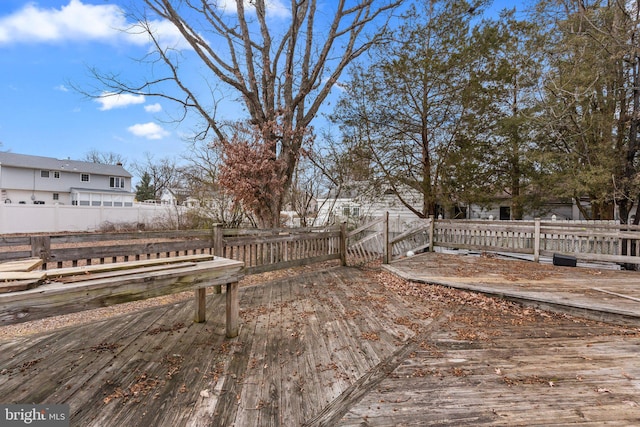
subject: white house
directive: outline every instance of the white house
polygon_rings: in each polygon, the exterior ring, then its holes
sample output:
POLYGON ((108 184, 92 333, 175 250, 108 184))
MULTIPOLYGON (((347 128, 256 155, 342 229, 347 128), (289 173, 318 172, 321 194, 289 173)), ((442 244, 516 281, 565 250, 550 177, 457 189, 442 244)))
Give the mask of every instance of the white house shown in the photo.
POLYGON ((52 204, 88 206, 132 207, 135 195, 131 191, 131 175, 121 164, 112 165, 28 155, 0 151, 0 202, 7 204, 52 204))
MULTIPOLYGON (((372 218, 378 218, 388 212, 391 226, 396 230, 402 231, 411 227, 418 218, 413 212, 401 203, 397 196, 390 191, 384 192, 380 195, 373 197, 368 196, 358 190, 358 184, 336 195, 334 191, 330 192, 326 197, 318 199, 317 224, 335 224, 343 222, 357 224, 372 218)), ((497 198, 493 205, 488 207, 482 207, 477 205, 463 206, 446 210, 438 207, 439 216, 446 218, 467 219, 483 219, 510 220, 510 200, 506 198, 497 198)), ((585 220, 574 200, 562 201, 548 201, 536 211, 525 212, 524 220, 531 220, 535 218, 566 220, 585 220)), ((412 189, 406 189, 403 194, 403 198, 420 211, 422 201, 422 195, 412 189)), ((580 201, 586 208, 590 209, 588 200, 580 201)))
MULTIPOLYGON (((411 227, 419 218, 405 206, 401 203, 397 196, 388 190, 375 197, 368 196, 359 190, 360 186, 356 184, 347 189, 343 189, 338 195, 332 190, 325 198, 318 198, 317 203, 318 208, 316 225, 335 224, 346 222, 356 224, 370 219, 379 217, 388 212, 392 229, 401 231, 411 227)), ((407 189, 403 195, 406 200, 418 209, 422 203, 422 197, 418 192, 407 189)))

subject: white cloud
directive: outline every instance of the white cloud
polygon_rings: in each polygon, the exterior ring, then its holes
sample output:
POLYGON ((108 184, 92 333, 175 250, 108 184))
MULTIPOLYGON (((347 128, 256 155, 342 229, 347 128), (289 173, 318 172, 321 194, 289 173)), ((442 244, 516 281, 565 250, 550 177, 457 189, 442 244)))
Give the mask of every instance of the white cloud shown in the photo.
POLYGON ((103 92, 95 101, 101 104, 100 110, 105 111, 110 110, 116 108, 121 108, 126 107, 130 105, 141 104, 145 102, 145 95, 121 94, 117 94, 109 92, 103 92))
MULTIPOLYGON (((267 16, 272 17, 284 18, 292 16, 290 10, 283 4, 281 0, 266 0, 267 16)), ((222 0, 218 2, 218 8, 228 13, 236 13, 236 0, 222 0)), ((250 1, 251 0, 244 0, 244 5, 246 9, 250 11, 254 11, 254 8, 250 1)))
POLYGON ((76 39, 89 40, 103 40, 113 38, 117 33, 116 28, 126 28, 126 21, 122 11, 117 5, 92 5, 84 4, 79 0, 70 0, 69 4, 58 9, 52 8, 39 8, 37 4, 33 3, 27 5, 13 14, 0 18, 0 44, 7 44, 13 42, 53 42, 76 39))
POLYGON ((64 92, 68 92, 69 90, 65 85, 61 84, 59 85, 54 87, 54 89, 60 91, 64 92))
POLYGON ((156 113, 162 111, 162 106, 158 103, 153 103, 155 104, 147 105, 144 108, 146 112, 152 113, 156 113))
POLYGON ((157 124, 152 122, 141 124, 136 124, 127 128, 127 130, 136 136, 145 138, 153 140, 161 139, 169 135, 170 133, 157 124))
MULTIPOLYGON (((124 12, 119 6, 107 4, 99 5, 86 4, 79 0, 69 0, 69 4, 58 9, 40 7, 35 3, 30 3, 12 14, 0 17, 0 45, 5 45, 17 43, 57 43, 71 41, 78 41, 82 42, 95 41, 110 43, 122 42, 139 45, 147 45, 150 41, 148 35, 139 29, 135 28, 138 23, 127 20, 124 12)), ((167 21, 151 21, 150 25, 162 45, 181 49, 188 48, 187 44, 174 26, 167 21)))

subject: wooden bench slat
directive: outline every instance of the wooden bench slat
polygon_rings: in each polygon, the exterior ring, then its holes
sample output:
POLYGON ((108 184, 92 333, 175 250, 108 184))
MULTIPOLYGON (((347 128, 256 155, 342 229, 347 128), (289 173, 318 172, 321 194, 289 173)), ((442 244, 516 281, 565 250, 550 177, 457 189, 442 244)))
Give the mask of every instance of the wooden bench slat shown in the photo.
POLYGON ((197 262, 213 260, 215 256, 207 254, 200 254, 196 255, 191 255, 143 260, 100 264, 77 267, 71 267, 46 270, 47 277, 57 277, 88 274, 93 273, 120 270, 133 269, 137 268, 176 263, 191 262, 197 262))
MULTIPOLYGON (((141 263, 130 261, 127 265, 138 265, 137 269, 105 271, 91 274, 85 274, 75 269, 75 273, 80 280, 71 279, 71 283, 52 280, 36 288, 15 292, 0 293, 0 325, 16 323, 148 298, 188 291, 196 291, 196 322, 204 321, 203 310, 198 311, 204 303, 205 293, 199 290, 207 287, 225 284, 227 288, 226 319, 227 326, 226 335, 231 338, 237 336, 239 321, 238 282, 244 275, 244 262, 215 257, 215 259, 189 263, 167 264, 167 259, 150 260, 152 265, 145 260, 141 263)), ((173 260, 183 260, 189 257, 174 257, 173 260)), ((43 276, 48 272, 42 271, 43 276)), ((55 271, 49 273, 56 275, 55 271)))
POLYGON ((141 273, 149 273, 159 271, 164 271, 174 269, 178 269, 186 267, 194 267, 197 262, 182 262, 180 263, 175 263, 141 267, 128 269, 109 270, 92 272, 88 271, 81 274, 67 275, 57 275, 47 272, 47 278, 53 281, 63 283, 70 283, 98 279, 111 278, 116 279, 123 276, 132 276, 141 273))
POLYGON ((0 272, 0 282, 3 282, 17 280, 44 280, 46 277, 46 273, 43 271, 32 272, 30 271, 26 272, 18 271, 9 271, 7 272, 0 272))
POLYGON ((38 286, 41 280, 12 280, 4 283, 0 283, 0 294, 5 293, 20 291, 31 289, 38 286))
POLYGON ((4 262, 0 264, 0 272, 25 272, 32 271, 42 266, 43 262, 42 258, 29 258, 29 259, 10 261, 4 262))

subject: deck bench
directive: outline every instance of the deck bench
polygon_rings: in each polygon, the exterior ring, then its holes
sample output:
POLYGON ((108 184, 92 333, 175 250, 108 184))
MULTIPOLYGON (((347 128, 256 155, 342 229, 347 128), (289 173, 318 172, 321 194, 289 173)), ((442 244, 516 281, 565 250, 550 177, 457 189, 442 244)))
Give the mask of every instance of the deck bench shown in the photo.
POLYGON ((195 298, 195 322, 205 322, 206 287, 215 286, 215 293, 221 293, 222 284, 226 286, 226 336, 232 338, 238 335, 239 321, 238 281, 244 276, 244 262, 209 255, 190 255, 146 260, 24 272, 20 272, 18 282, 24 286, 24 290, 17 290, 9 284, 6 292, 0 292, 0 325, 7 325, 149 298, 194 290, 195 298))

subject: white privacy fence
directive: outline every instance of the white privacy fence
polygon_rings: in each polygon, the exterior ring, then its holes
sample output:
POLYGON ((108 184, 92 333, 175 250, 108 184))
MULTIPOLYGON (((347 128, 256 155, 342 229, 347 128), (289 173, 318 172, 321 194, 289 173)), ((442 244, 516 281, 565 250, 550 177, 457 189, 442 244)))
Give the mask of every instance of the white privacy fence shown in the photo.
POLYGON ((162 221, 174 221, 182 212, 183 207, 168 205, 136 204, 131 207, 100 207, 61 205, 34 205, 12 204, 0 204, 0 234, 24 233, 79 232, 100 230, 108 224, 142 224, 146 226, 162 221))

